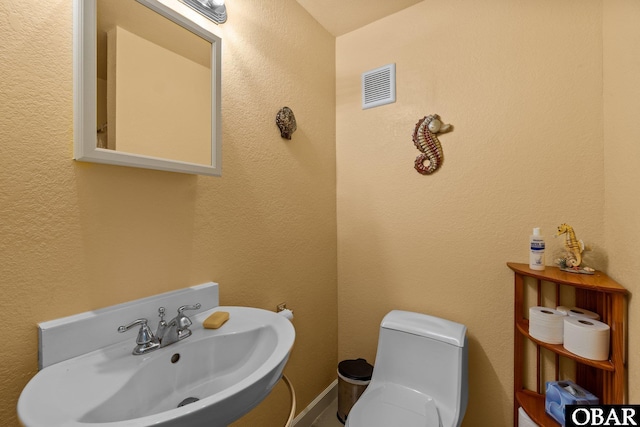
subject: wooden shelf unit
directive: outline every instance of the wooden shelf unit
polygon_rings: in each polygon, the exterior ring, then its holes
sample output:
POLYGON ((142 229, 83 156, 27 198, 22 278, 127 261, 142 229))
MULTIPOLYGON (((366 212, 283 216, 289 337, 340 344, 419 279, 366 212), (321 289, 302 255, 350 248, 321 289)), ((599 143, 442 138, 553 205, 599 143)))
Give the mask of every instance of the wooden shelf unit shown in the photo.
POLYGON ((530 270, 528 264, 510 263, 506 264, 514 273, 515 298, 514 303, 514 426, 518 427, 518 408, 522 407, 533 421, 544 427, 558 427, 558 423, 546 414, 544 390, 540 390, 541 378, 540 349, 544 348, 555 354, 555 376, 558 381, 560 356, 576 361, 576 383, 598 396, 601 404, 623 404, 626 377, 624 362, 624 307, 627 290, 602 272, 596 271, 594 275, 575 274, 563 271, 556 267, 547 266, 543 271, 530 270), (525 278, 532 278, 537 285, 538 306, 541 304, 542 281, 555 284, 556 295, 555 300, 556 306, 560 305, 560 284, 575 288, 575 305, 597 313, 601 316, 600 320, 610 326, 610 351, 608 360, 596 361, 584 358, 567 351, 563 346, 545 343, 529 336, 529 322, 525 315, 530 307, 524 307, 525 278), (529 390, 524 387, 524 367, 525 339, 536 344, 537 357, 536 366, 537 390, 529 390))

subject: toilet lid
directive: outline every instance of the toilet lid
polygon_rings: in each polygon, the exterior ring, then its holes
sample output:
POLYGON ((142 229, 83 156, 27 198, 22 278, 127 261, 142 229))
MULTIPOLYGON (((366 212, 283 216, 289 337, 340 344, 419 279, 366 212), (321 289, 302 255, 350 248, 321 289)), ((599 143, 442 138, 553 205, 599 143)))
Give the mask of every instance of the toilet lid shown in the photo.
POLYGON ((388 384, 365 392, 356 403, 349 413, 347 420, 348 427, 387 427, 391 426, 414 427, 440 427, 441 423, 437 407, 434 400, 430 397, 410 389, 392 384, 388 384))

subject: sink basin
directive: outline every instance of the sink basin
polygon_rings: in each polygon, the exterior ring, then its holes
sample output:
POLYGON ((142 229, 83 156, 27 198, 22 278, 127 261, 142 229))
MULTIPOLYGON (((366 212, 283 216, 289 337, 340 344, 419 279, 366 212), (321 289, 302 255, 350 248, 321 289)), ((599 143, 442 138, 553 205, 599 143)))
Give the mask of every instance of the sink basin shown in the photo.
POLYGON ((128 340, 48 366, 36 374, 22 392, 18 404, 18 414, 21 422, 28 427, 82 426, 134 427, 143 426, 205 426, 209 427, 226 426, 246 414, 266 397, 281 376, 295 338, 295 332, 290 320, 271 311, 245 307, 217 307, 191 317, 193 334, 185 340, 140 356, 130 354, 135 344, 135 334, 128 335, 128 340), (231 318, 219 329, 203 329, 202 322, 215 311, 228 311, 231 318))

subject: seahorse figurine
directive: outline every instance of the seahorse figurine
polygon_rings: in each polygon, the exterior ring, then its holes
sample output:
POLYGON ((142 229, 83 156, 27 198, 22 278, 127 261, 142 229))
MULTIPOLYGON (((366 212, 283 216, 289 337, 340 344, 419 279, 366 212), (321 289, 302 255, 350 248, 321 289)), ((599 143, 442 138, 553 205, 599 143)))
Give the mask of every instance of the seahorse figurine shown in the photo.
POLYGON ((420 174, 427 175, 434 173, 441 165, 443 160, 443 153, 441 145, 436 135, 438 133, 444 133, 452 130, 451 124, 443 124, 437 114, 432 115, 426 116, 417 122, 413 135, 413 141, 416 148, 422 152, 415 160, 415 168, 420 174), (429 162, 425 166, 425 161, 429 162))
POLYGON ((575 232, 571 226, 563 223, 558 227, 558 231, 555 237, 565 234, 565 248, 567 252, 567 259, 565 260, 567 267, 571 268, 580 266, 582 262, 582 253, 585 248, 584 243, 576 238, 575 232))

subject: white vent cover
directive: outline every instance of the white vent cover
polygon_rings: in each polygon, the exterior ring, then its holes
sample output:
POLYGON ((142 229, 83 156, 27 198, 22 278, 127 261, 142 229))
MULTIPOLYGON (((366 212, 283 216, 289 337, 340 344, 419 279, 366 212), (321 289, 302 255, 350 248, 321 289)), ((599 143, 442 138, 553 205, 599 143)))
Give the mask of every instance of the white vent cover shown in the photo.
POLYGON ((362 73, 362 110, 396 102, 396 65, 393 63, 362 73))

